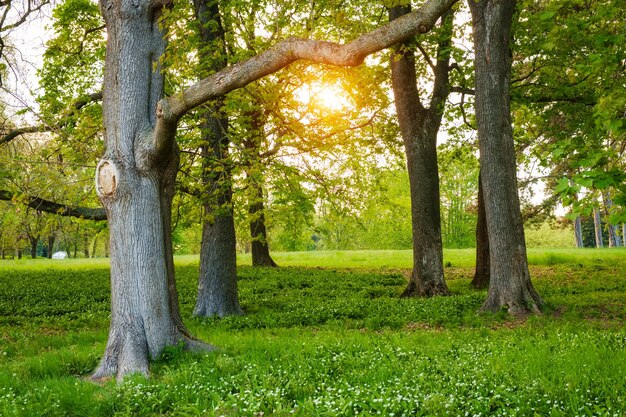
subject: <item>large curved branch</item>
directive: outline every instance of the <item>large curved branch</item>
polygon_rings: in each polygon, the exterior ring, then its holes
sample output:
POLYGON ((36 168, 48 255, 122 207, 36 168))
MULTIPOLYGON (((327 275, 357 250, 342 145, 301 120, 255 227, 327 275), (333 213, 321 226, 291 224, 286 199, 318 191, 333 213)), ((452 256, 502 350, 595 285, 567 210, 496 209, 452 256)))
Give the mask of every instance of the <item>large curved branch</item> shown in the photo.
MULTIPOLYGON (((25 205, 34 209, 62 216, 82 218, 89 220, 107 220, 106 211, 102 208, 93 208, 77 206, 72 206, 58 203, 43 199, 39 197, 27 196, 25 199, 25 205)), ((14 196, 13 194, 5 190, 0 190, 0 200, 8 201, 12 201, 14 196)))
POLYGON ((24 134, 32 133, 49 132, 58 129, 64 128, 68 123, 68 118, 74 115, 80 109, 91 103, 102 99, 102 92, 92 93, 75 101, 65 115, 55 124, 44 124, 19 128, 14 129, 0 136, 0 145, 7 143, 24 134))
POLYGON ((429 0, 420 8, 366 34, 344 45, 331 42, 294 38, 286 39, 266 51, 247 60, 228 67, 221 71, 194 84, 175 95, 161 100, 157 111, 159 118, 157 129, 171 129, 179 118, 194 108, 212 99, 244 86, 258 79, 275 72, 298 60, 307 60, 313 62, 339 66, 355 66, 361 64, 366 56, 430 30, 440 16, 450 9, 457 0, 429 0))

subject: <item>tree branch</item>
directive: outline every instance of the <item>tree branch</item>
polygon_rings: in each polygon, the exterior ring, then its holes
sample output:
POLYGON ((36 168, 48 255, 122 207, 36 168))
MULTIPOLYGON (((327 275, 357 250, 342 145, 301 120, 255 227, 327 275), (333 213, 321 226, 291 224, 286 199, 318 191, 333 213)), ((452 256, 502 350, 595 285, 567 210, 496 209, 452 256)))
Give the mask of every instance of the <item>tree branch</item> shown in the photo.
POLYGON ((44 124, 19 128, 13 130, 5 134, 0 137, 0 145, 7 143, 24 134, 43 132, 49 132, 56 129, 61 129, 68 124, 68 118, 74 115, 80 109, 91 103, 102 99, 102 91, 90 94, 75 101, 68 111, 57 123, 52 125, 44 124))
MULTIPOLYGON (((34 209, 62 216, 82 218, 90 220, 107 220, 106 211, 102 208, 91 208, 79 206, 73 206, 61 204, 40 198, 41 197, 25 196, 25 205, 34 209)), ((9 201, 14 201, 14 195, 5 190, 0 190, 0 200, 9 201)))
POLYGON ((366 56, 430 30, 440 16, 448 10, 458 0, 429 0, 419 9, 401 17, 392 22, 367 33, 344 45, 331 42, 292 38, 287 39, 264 52, 247 60, 228 67, 221 71, 194 84, 175 95, 161 100, 160 115, 161 128, 167 128, 190 110, 213 98, 244 86, 264 76, 271 74, 300 59, 313 62, 341 66, 355 66, 361 64, 366 56))
POLYGON ((468 88, 459 86, 453 86, 451 87, 450 88, 450 92, 453 93, 457 93, 467 95, 475 95, 475 90, 473 89, 468 88))

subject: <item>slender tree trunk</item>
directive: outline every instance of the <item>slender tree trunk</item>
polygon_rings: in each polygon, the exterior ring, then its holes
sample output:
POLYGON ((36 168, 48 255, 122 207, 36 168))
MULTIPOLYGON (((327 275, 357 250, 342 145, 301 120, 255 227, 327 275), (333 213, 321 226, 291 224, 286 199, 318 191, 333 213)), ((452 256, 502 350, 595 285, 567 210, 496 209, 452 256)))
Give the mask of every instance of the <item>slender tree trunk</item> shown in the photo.
POLYGON ((512 314, 523 314, 529 312, 539 312, 544 303, 532 285, 528 267, 523 225, 520 208, 516 174, 516 162, 510 112, 510 89, 511 55, 509 47, 510 31, 515 5, 515 0, 468 0, 472 18, 475 50, 476 114, 480 152, 481 180, 483 187, 490 255, 490 283, 488 297, 481 309, 487 311, 497 311, 505 307, 512 314))
POLYGON ((47 247, 48 245, 48 251, 47 255, 48 259, 51 259, 54 251, 55 236, 51 235, 48 238, 48 242, 47 247))
POLYGON ((91 258, 95 258, 96 256, 97 244, 98 240, 98 236, 96 235, 93 240, 92 245, 91 254, 91 258))
MULTIPOLYGON (((219 117, 223 100, 217 100, 217 104, 203 115, 202 129, 204 138, 202 148, 203 162, 204 208, 206 218, 204 222, 200 258, 200 267, 197 299, 193 314, 200 317, 238 315, 243 314, 238 298, 236 262, 236 239, 232 203, 232 174, 227 162, 229 140, 227 132, 228 122, 226 117, 219 117)), ((200 33, 201 41, 199 51, 216 50, 223 55, 220 59, 210 58, 206 64, 201 66, 199 73, 202 78, 206 69, 214 72, 226 67, 226 51, 216 43, 224 43, 224 31, 217 2, 210 0, 194 0, 195 13, 200 25, 200 33)))
MULTIPOLYGON (((448 93, 449 55, 443 51, 450 46, 452 15, 448 13, 442 17, 444 28, 438 51, 435 71, 435 80, 430 107, 426 109, 421 102, 417 85, 414 51, 407 44, 403 44, 392 57, 391 62, 392 80, 395 105, 406 153, 410 185, 413 250, 413 268, 411 279, 402 296, 424 296, 445 295, 449 293, 444 277, 443 266, 439 186, 436 143, 444 106, 448 93)), ((410 12, 410 6, 396 6, 389 10, 389 20, 394 20, 410 12)))
POLYGON ((622 223, 622 243, 625 248, 626 246, 626 223, 622 223))
POLYGON ((34 259, 37 257, 37 248, 39 240, 39 239, 40 238, 36 237, 29 236, 30 248, 30 250, 31 258, 34 259))
POLYGON ((252 194, 251 201, 249 206, 250 224, 251 244, 252 266, 257 266, 276 267, 278 266, 272 258, 269 251, 269 246, 267 240, 267 233, 264 213, 265 211, 263 190, 261 184, 255 179, 250 179, 248 183, 252 194))
POLYGON ((582 231, 582 222, 580 216, 576 216, 574 223, 575 241, 577 249, 578 248, 583 248, 584 246, 582 231))
POLYGON ((477 210, 478 212, 476 230, 476 262, 475 273, 472 281, 471 286, 477 289, 484 289, 489 287, 490 281, 489 243, 483 189, 481 180, 481 176, 479 173, 479 178, 477 204, 477 210))
POLYGON ((593 212, 594 226, 594 231, 596 246, 597 248, 601 248, 605 245, 603 243, 602 224, 599 209, 595 208, 593 212))
MULTIPOLYGON (((617 247, 621 246, 620 239, 618 233, 618 227, 607 222, 608 228, 609 242, 609 247, 617 247)), ((608 218, 611 212, 613 204, 612 200, 610 196, 610 192, 602 192, 602 196, 604 205, 604 210, 605 214, 608 218)))
POLYGON ((263 169, 259 154, 260 147, 264 136, 263 126, 264 122, 261 110, 258 108, 250 112, 250 129, 249 136, 245 139, 244 144, 246 151, 246 160, 247 169, 246 176, 249 202, 248 209, 250 224, 251 245, 252 267, 260 266, 273 267, 278 266, 272 258, 269 251, 269 246, 267 240, 267 232, 265 220, 265 211, 263 187, 263 169))
POLYGON ((107 212, 110 235, 111 267, 111 321, 108 341, 104 355, 93 376, 97 379, 116 376, 118 380, 131 373, 148 374, 148 360, 159 356, 165 347, 181 343, 190 348, 201 348, 200 343, 192 339, 180 320, 175 289, 171 237, 171 199, 178 162, 178 154, 174 143, 175 125, 170 126, 166 117, 167 108, 156 107, 163 90, 163 77, 156 64, 164 49, 165 43, 157 22, 160 10, 155 2, 140 2, 132 0, 101 0, 101 7, 107 27, 107 43, 103 108, 106 152, 96 169, 96 190, 107 212))
POLYGON ((84 236, 83 243, 84 251, 84 255, 86 259, 89 259, 90 257, 89 244, 89 240, 87 236, 84 236))

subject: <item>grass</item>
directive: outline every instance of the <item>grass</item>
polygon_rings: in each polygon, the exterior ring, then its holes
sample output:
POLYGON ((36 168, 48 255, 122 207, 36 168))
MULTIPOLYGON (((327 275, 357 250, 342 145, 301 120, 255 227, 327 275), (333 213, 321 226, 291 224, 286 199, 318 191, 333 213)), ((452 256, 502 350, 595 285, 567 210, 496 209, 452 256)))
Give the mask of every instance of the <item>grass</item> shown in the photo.
POLYGON ((530 251, 531 272, 536 286, 548 303, 546 314, 524 320, 477 313, 486 293, 469 289, 473 251, 459 250, 445 252, 451 297, 406 300, 397 298, 404 286, 411 255, 409 251, 312 252, 275 255, 282 269, 240 267, 240 297, 247 316, 220 320, 191 318, 197 279, 197 257, 178 257, 177 266, 182 314, 193 333, 221 348, 217 352, 199 356, 171 348, 153 364, 150 380, 134 376, 123 384, 93 384, 86 378, 96 366, 106 342, 109 313, 108 265, 106 260, 0 261, 0 416, 272 416, 547 415, 625 415, 626 404, 626 250, 580 250, 530 251))

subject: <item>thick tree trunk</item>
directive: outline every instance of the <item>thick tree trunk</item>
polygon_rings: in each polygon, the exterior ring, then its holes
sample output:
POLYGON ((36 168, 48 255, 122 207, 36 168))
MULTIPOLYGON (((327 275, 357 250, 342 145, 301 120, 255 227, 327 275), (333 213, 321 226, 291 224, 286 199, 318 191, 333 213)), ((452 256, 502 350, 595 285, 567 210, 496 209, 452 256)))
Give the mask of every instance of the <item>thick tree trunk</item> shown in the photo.
MULTIPOLYGON (((228 120, 220 116, 222 100, 217 100, 217 104, 203 114, 202 130, 204 138, 202 147, 203 165, 204 204, 205 218, 203 226, 197 299, 193 314, 201 317, 238 315, 243 314, 238 298, 236 259, 236 239, 232 203, 232 174, 227 164, 229 139, 227 134, 228 120)), ((202 76, 206 70, 217 71, 226 66, 226 53, 217 43, 224 43, 224 31, 222 26, 218 4, 211 0, 194 0, 195 13, 200 25, 200 42, 199 50, 221 49, 222 58, 208 57, 207 62, 203 62, 199 72, 202 76)))
POLYGON ((176 126, 162 126, 161 112, 167 109, 156 108, 163 91, 163 77, 155 66, 164 49, 165 43, 156 21, 159 12, 154 3, 148 2, 101 0, 101 7, 107 26, 107 49, 105 65, 105 85, 103 105, 106 151, 96 170, 96 189, 109 218, 111 263, 111 320, 108 343, 103 357, 93 376, 97 378, 116 376, 118 380, 131 373, 148 374, 148 360, 159 356, 165 347, 182 343, 191 348, 200 347, 199 342, 192 339, 180 321, 174 283, 171 237, 171 198, 178 162, 178 157, 173 138, 176 126))
MULTIPOLYGON (((421 296, 425 297, 449 294, 444 278, 441 229, 439 187, 436 142, 448 89, 449 57, 441 52, 445 48, 449 48, 451 33, 451 29, 443 31, 437 58, 437 67, 435 71, 435 83, 430 108, 426 108, 422 105, 417 87, 415 56, 408 44, 403 44, 391 58, 391 71, 395 105, 405 147, 410 184, 413 249, 413 268, 411 279, 402 296, 421 296)), ((389 10, 389 20, 394 20, 410 12, 410 6, 396 6, 389 10)), ((447 24, 451 25, 451 19, 447 19, 447 24)))
POLYGON ((510 87, 511 53, 509 47, 509 36, 515 4, 515 0, 469 0, 468 4, 471 10, 475 45, 476 114, 480 152, 481 178, 485 200, 485 206, 490 253, 490 283, 488 297, 481 309, 487 311, 497 311, 505 307, 510 314, 523 314, 529 312, 540 312, 543 301, 532 285, 528 268, 523 225, 520 208, 516 174, 516 163, 510 113, 510 87))
POLYGON ((576 216, 575 220, 574 221, 575 243, 577 248, 583 248, 584 244, 582 232, 582 222, 580 216, 576 216))
POLYGON ((475 273, 471 284, 472 288, 481 289, 489 288, 490 278, 489 244, 483 189, 481 180, 481 176, 479 173, 479 180, 477 204, 477 213, 478 211, 476 230, 476 260, 475 273))
POLYGON ((602 224, 599 209, 594 209, 593 211, 594 229, 594 233, 596 245, 597 248, 601 248, 604 246, 603 239, 602 228, 602 224))

